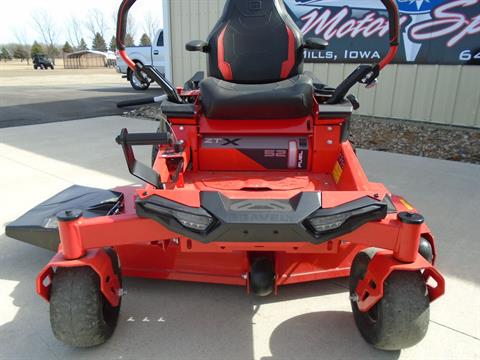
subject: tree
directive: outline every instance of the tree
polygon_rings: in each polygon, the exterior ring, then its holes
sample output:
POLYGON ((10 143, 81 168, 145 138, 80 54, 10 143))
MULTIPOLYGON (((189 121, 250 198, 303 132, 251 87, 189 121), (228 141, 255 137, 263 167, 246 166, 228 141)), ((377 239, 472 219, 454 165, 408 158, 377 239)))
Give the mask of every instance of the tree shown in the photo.
POLYGON ((72 16, 69 21, 67 25, 68 39, 73 46, 74 49, 79 49, 81 44, 82 25, 80 21, 76 18, 72 16))
POLYGON ((95 37, 92 44, 92 49, 95 50, 105 52, 107 51, 107 46, 105 41, 103 37, 100 33, 96 32, 95 37))
POLYGON ((77 48, 79 51, 88 50, 88 47, 84 39, 82 38, 81 38, 78 48, 77 48))
POLYGON ((24 46, 20 45, 16 45, 13 53, 13 57, 16 59, 20 59, 21 61, 22 62, 29 59, 29 53, 24 46))
POLYGON ((134 41, 134 40, 133 36, 129 33, 127 33, 125 37, 124 44, 126 47, 131 46, 135 46, 134 41))
POLYGON ((25 27, 17 25, 14 29, 14 34, 24 53, 26 55, 25 60, 26 60, 28 65, 30 64, 30 60, 31 56, 30 47, 29 43, 27 41, 27 37, 25 27))
POLYGON ((72 47, 68 41, 66 41, 62 49, 63 53, 71 53, 73 52, 73 48, 72 47))
POLYGON ((117 47, 116 42, 116 37, 114 36, 112 36, 109 46, 109 50, 112 51, 116 51, 117 47))
POLYGON ((36 41, 35 40, 31 48, 30 52, 32 57, 36 55, 43 54, 44 52, 43 47, 36 41))
POLYGON ((55 63, 55 56, 58 56, 59 52, 55 45, 57 38, 57 33, 55 25, 53 20, 49 13, 44 10, 34 10, 32 17, 33 21, 38 32, 43 38, 44 42, 47 46, 46 50, 49 57, 52 58, 53 63, 55 63))
POLYGON ((160 21, 155 16, 154 18, 151 12, 148 12, 144 18, 144 32, 151 38, 149 39, 154 39, 156 34, 160 28, 160 21))
POLYGON ((91 34, 93 42, 98 32, 102 38, 105 38, 105 33, 108 28, 107 23, 105 19, 104 13, 97 9, 91 9, 88 13, 88 17, 85 23, 86 28, 88 29, 91 34))
POLYGON ((151 46, 151 40, 149 36, 145 33, 141 36, 140 41, 140 46, 151 46))
POLYGON ((126 31, 127 29, 127 34, 125 40, 125 45, 128 46, 134 46, 134 39, 136 36, 136 34, 137 30, 135 21, 133 16, 128 16, 127 21, 127 26, 126 31), (127 38, 128 36, 129 44, 131 45, 127 45, 127 38))
POLYGON ((54 60, 54 59, 60 55, 60 50, 53 44, 47 46, 47 53, 50 58, 51 58, 53 63, 55 63, 54 60))
POLYGON ((10 54, 6 48, 4 47, 2 47, 0 54, 0 59, 4 60, 6 62, 7 60, 11 60, 12 58, 10 54))

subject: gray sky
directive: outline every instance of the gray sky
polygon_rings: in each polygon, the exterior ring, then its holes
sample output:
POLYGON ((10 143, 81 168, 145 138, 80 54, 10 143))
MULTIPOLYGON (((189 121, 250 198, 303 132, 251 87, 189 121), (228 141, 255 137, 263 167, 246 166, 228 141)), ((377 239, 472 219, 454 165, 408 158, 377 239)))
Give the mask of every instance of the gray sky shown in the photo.
MULTIPOLYGON (((32 14, 43 9, 51 16, 58 30, 58 43, 61 44, 68 40, 67 29, 69 19, 74 17, 83 23, 87 18, 88 14, 91 9, 99 9, 104 15, 109 27, 108 32, 107 43, 114 32, 113 18, 113 14, 117 12, 121 1, 117 0, 15 0, 8 1, 1 1, 0 18, 0 43, 18 42, 14 33, 24 34, 28 42, 38 41, 42 41, 40 34, 36 31, 32 18, 32 14)), ((138 0, 136 4, 132 7, 131 13, 134 17, 137 30, 135 42, 139 38, 144 31, 144 23, 142 20, 149 12, 154 18, 158 18, 161 27, 163 22, 162 11, 162 0, 138 0)), ((92 41, 86 28, 83 28, 83 35, 89 47, 92 41)))

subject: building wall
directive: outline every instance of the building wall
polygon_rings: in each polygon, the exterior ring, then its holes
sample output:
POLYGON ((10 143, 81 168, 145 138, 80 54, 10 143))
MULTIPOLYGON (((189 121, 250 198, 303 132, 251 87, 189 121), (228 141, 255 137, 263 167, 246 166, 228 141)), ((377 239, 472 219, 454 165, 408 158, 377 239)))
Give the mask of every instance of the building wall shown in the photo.
MULTIPOLYGON (((359 114, 396 118, 474 127, 480 127, 480 66, 390 65, 383 71, 375 88, 369 89, 357 86, 352 91, 361 103, 359 114)), ((185 52, 185 45, 189 40, 205 39, 221 14, 225 0, 170 0, 170 19, 172 39, 172 68, 174 84, 180 85, 190 78, 195 72, 206 68, 205 54, 185 52)), ((307 63, 304 69, 312 71, 322 80, 332 86, 336 86, 355 68, 356 64, 315 64, 307 63)))

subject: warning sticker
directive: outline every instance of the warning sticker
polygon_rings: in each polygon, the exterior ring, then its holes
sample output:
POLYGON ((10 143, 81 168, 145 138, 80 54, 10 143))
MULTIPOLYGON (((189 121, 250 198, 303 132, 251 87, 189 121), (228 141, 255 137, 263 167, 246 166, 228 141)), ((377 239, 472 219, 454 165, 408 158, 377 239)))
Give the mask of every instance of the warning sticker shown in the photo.
POLYGON ((414 210, 414 207, 404 199, 400 197, 399 200, 405 207, 408 211, 414 210))
POLYGON ((342 153, 340 153, 336 163, 335 164, 332 172, 332 176, 336 184, 338 184, 342 175, 345 162, 344 158, 342 153))

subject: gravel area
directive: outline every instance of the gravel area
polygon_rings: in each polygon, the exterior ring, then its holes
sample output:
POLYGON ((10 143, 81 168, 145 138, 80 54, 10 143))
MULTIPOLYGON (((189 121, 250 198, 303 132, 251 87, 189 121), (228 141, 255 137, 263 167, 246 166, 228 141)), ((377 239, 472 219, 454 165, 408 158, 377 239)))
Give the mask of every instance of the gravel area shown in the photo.
POLYGON ((480 164, 480 129, 467 128, 410 121, 362 116, 354 116, 351 125, 351 140, 358 148, 400 153, 449 160, 480 164))
MULTIPOLYGON (((371 117, 355 115, 352 120, 350 140, 356 147, 366 149, 391 152, 457 161, 480 164, 480 129, 466 128, 445 125, 371 117)), ((160 115, 158 107, 146 105, 126 113, 126 116, 158 119, 160 115)))

